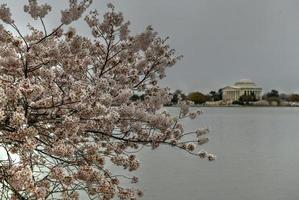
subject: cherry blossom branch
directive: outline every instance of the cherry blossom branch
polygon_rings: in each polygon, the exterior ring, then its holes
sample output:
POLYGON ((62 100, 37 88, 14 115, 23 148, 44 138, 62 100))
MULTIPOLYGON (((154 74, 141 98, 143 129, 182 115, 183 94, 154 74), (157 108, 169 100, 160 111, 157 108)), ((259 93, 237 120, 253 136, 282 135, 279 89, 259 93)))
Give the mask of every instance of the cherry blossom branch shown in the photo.
POLYGON ((42 24, 44 30, 44 34, 47 35, 47 31, 43 20, 42 17, 39 17, 42 24))
MULTIPOLYGON (((35 43, 32 45, 36 45, 41 43, 48 38, 54 35, 64 24, 63 23, 61 24, 48 35, 46 35, 35 43)), ((29 47, 29 50, 31 47, 33 46, 29 47)))

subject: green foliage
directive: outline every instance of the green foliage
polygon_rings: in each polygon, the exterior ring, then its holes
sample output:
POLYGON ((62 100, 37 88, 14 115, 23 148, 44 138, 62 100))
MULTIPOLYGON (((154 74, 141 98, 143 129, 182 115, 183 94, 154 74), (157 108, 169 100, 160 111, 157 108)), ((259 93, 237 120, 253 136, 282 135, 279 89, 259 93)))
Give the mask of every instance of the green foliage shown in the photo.
POLYGON ((263 98, 265 100, 266 100, 271 104, 275 104, 279 105, 281 103, 281 99, 278 91, 273 89, 274 90, 272 90, 264 95, 263 98))
POLYGON ((192 92, 188 94, 187 99, 194 102, 196 104, 202 104, 209 100, 210 99, 209 96, 202 94, 204 93, 198 92, 192 92))
POLYGON ((257 100, 256 96, 252 93, 253 94, 245 94, 239 97, 239 101, 238 101, 240 105, 247 105, 251 102, 253 102, 257 101, 257 100))
POLYGON ((186 100, 187 98, 185 94, 180 90, 176 90, 173 94, 172 100, 170 101, 174 104, 177 104, 179 99, 179 97, 180 95, 182 100, 186 100))
POLYGON ((241 102, 237 100, 235 101, 233 101, 232 104, 237 105, 241 105, 241 102))
POLYGON ((276 90, 271 90, 271 92, 267 93, 266 96, 268 98, 273 98, 273 97, 277 98, 278 97, 279 99, 279 92, 276 90))
POLYGON ((211 101, 217 101, 222 100, 222 89, 219 89, 218 92, 214 91, 210 91, 209 96, 211 97, 211 101))
POLYGON ((299 102, 299 94, 292 94, 287 97, 287 101, 294 102, 299 102))

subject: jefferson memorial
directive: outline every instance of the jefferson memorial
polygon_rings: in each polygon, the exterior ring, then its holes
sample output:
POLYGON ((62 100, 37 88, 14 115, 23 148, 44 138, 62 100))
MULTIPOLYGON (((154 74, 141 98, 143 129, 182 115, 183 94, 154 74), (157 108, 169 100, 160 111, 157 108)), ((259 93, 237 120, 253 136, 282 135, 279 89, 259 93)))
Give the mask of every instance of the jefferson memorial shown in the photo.
POLYGON ((223 88, 222 93, 223 91, 223 100, 226 101, 234 101, 239 100, 239 97, 243 95, 256 95, 254 96, 258 99, 256 100, 261 100, 262 88, 256 86, 256 84, 250 80, 246 79, 241 79, 241 80, 237 82, 232 86, 228 86, 223 88))

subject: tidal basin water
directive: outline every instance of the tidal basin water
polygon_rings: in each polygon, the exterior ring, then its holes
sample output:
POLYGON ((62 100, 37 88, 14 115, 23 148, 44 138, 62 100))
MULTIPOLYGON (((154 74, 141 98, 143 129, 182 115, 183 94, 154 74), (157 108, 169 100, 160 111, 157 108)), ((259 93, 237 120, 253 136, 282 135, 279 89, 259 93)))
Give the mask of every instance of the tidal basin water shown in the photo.
MULTIPOLYGON (((148 200, 269 200, 295 200, 299 199, 299 108, 290 108, 274 107, 272 108, 234 107, 232 108, 202 108, 204 114, 197 120, 193 121, 187 120, 186 123, 187 130, 195 129, 198 127, 208 127, 210 130, 209 136, 211 141, 202 147, 208 151, 217 155, 216 161, 210 162, 193 157, 183 152, 167 147, 160 148, 154 153, 146 149, 138 156, 142 162, 142 166, 136 174, 141 178, 138 187, 144 190, 145 196, 141 199, 148 200)), ((166 108, 175 113, 177 108, 166 108)))

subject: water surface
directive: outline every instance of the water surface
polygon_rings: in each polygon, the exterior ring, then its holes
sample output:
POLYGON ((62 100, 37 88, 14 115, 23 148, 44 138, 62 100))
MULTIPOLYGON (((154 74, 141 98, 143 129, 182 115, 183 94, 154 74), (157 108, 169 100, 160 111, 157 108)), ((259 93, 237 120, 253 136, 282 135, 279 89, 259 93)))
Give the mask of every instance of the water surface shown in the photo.
MULTIPOLYGON (((299 199, 299 153, 299 108, 244 108, 203 108, 204 114, 198 120, 192 121, 188 121, 186 124, 188 130, 196 129, 198 127, 206 127, 210 128, 210 142, 202 147, 217 155, 217 160, 213 162, 209 162, 205 160, 200 160, 185 153, 167 147, 159 149, 154 153, 148 150, 143 151, 139 157, 142 162, 142 166, 137 173, 140 178, 140 183, 137 185, 144 190, 145 195, 144 200, 156 200, 160 199, 167 200, 181 199, 188 200, 295 200, 299 199)), ((176 112, 175 108, 170 108, 172 112, 176 112)))

